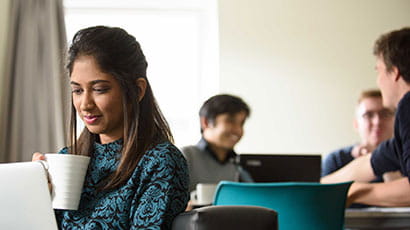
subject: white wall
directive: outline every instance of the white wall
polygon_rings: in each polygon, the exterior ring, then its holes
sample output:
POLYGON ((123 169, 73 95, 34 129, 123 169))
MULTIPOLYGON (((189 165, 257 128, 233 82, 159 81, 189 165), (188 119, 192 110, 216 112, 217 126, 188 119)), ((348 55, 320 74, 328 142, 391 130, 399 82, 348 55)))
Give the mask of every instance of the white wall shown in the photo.
POLYGON ((354 106, 361 90, 376 87, 376 79, 372 49, 375 39, 382 33, 410 25, 410 0, 339 0, 335 1, 317 0, 219 0, 220 55, 220 83, 221 91, 240 95, 252 106, 252 115, 245 127, 245 134, 237 148, 238 152, 275 153, 317 153, 326 154, 331 150, 359 140, 352 126, 354 106))

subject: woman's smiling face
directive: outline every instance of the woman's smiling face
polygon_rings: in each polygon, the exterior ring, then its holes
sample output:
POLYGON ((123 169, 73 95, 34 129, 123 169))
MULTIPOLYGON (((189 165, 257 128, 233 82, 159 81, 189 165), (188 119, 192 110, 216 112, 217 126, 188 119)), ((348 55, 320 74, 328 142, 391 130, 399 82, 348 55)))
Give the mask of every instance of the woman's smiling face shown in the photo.
POLYGON ((121 89, 119 84, 114 77, 101 71, 95 59, 91 56, 79 56, 74 62, 70 80, 74 107, 87 128, 92 133, 99 134, 101 143, 108 143, 114 141, 123 137, 124 121, 124 112, 121 89))

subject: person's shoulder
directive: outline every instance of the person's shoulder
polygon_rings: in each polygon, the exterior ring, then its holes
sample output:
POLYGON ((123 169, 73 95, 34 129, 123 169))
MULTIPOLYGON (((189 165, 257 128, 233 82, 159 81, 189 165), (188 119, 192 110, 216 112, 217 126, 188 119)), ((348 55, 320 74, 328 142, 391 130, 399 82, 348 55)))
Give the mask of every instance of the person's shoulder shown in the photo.
POLYGON ((405 94, 404 95, 401 101, 403 101, 409 103, 410 103, 410 91, 405 94))
POLYGON ((149 152, 153 152, 156 154, 162 154, 177 153, 181 153, 180 151, 175 145, 168 141, 164 141, 164 142, 159 143, 151 147, 148 151, 149 152))
POLYGON ((180 150, 173 144, 168 141, 167 141, 157 144, 148 150, 146 156, 152 160, 156 161, 160 160, 161 162, 162 160, 175 162, 176 161, 183 161, 185 160, 180 150))
POLYGON ((399 102, 397 109, 397 116, 401 116, 402 115, 406 117, 408 116, 408 112, 410 111, 410 92, 407 92, 399 102))
POLYGON ((350 145, 352 146, 348 146, 337 149, 331 152, 324 158, 323 163, 326 164, 332 164, 335 162, 347 162, 352 160, 353 158, 351 154, 352 150, 354 147, 354 145, 350 145))
POLYGON ((352 150, 354 146, 355 145, 351 145, 349 146, 343 147, 335 150, 329 153, 327 157, 329 158, 330 157, 338 157, 342 155, 350 155, 352 150))
POLYGON ((351 155, 351 151, 353 147, 354 146, 349 146, 341 148, 340 148, 328 154, 324 160, 322 162, 322 176, 325 176, 337 170, 342 167, 353 159, 351 155))
POLYGON ((195 145, 188 145, 190 146, 185 146, 181 148, 182 153, 185 155, 190 155, 194 154, 199 151, 198 147, 195 145))
POLYGON ((153 145, 144 155, 141 159, 137 167, 134 171, 134 175, 132 177, 138 181, 139 184, 142 181, 149 181, 156 180, 160 177, 162 181, 167 181, 175 179, 185 181, 184 183, 188 184, 188 168, 186 160, 176 146, 171 143, 168 141, 153 145))

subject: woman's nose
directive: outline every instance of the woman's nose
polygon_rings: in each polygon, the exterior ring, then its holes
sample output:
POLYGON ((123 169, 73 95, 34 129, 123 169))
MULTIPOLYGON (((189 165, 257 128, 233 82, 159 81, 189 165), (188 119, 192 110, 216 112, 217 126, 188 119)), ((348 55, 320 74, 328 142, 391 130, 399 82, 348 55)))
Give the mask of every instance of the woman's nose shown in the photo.
POLYGON ((93 109, 94 105, 95 105, 94 101, 92 97, 93 96, 88 93, 84 93, 81 101, 81 109, 85 111, 89 111, 89 110, 93 109))

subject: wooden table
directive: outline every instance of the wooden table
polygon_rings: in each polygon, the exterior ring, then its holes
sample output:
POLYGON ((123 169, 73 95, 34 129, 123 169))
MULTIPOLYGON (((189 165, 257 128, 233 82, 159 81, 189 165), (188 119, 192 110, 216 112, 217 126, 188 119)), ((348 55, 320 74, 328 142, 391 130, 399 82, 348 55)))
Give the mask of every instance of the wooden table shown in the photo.
POLYGON ((382 229, 387 230, 410 229, 410 207, 387 208, 371 207, 372 208, 354 209, 346 209, 345 216, 345 229, 354 230, 364 229, 369 230, 380 230, 382 229))

